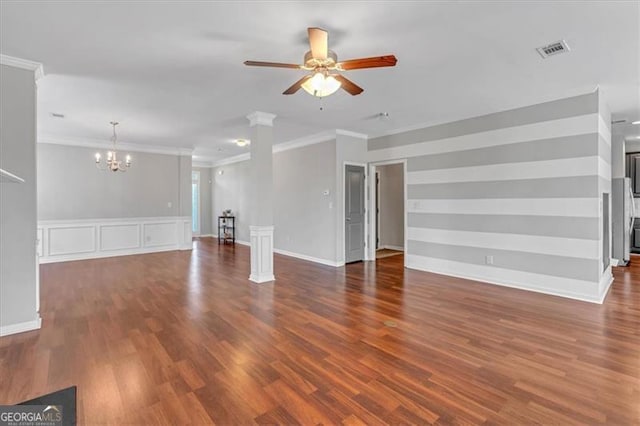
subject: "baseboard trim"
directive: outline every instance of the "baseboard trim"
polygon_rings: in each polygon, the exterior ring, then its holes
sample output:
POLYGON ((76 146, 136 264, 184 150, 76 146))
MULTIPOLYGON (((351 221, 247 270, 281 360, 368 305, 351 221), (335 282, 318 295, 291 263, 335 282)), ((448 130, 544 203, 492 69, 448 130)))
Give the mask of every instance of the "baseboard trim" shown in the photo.
POLYGON ((275 277, 272 273, 271 275, 258 276, 250 275, 249 280, 255 283, 262 284, 262 283, 273 282, 275 281, 275 277))
POLYGON ((15 324, 4 326, 0 326, 0 337, 2 337, 14 334, 40 329, 42 320, 39 316, 37 319, 30 321, 15 324))
POLYGON ((279 249, 274 249, 274 252, 278 254, 303 260, 325 265, 335 267, 342 266, 338 262, 306 255, 302 254, 279 249))
POLYGON ((96 259, 115 257, 147 254, 174 251, 182 251, 191 250, 193 247, 185 248, 181 248, 173 246, 161 248, 156 247, 147 249, 122 250, 110 252, 88 253, 84 255, 64 255, 46 258, 40 258, 39 264, 46 264, 64 262, 87 260, 96 259))
MULTIPOLYGON (((496 279, 474 274, 463 274, 444 268, 430 268, 417 264, 410 259, 405 259, 407 268, 427 272, 448 276, 479 282, 527 291, 572 299, 597 304, 602 304, 605 297, 594 297, 584 294, 567 291, 558 291, 548 288, 527 286, 517 282, 497 280, 496 279)), ((597 285, 594 281, 593 286, 597 285)))
POLYGON ((604 301, 614 280, 614 278, 611 272, 611 266, 605 272, 600 282, 600 288, 602 288, 599 297, 599 302, 601 305, 604 301))
MULTIPOLYGON (((325 265, 329 266, 336 267, 344 266, 345 262, 336 262, 331 260, 319 258, 298 253, 288 251, 280 249, 274 248, 274 253, 303 260, 325 265)), ((241 245, 250 246, 250 242, 241 240, 236 240, 236 244, 237 243, 241 245)))
POLYGON ((404 247, 400 246, 390 245, 383 245, 378 248, 380 249, 387 249, 399 251, 403 251, 405 250, 404 247))

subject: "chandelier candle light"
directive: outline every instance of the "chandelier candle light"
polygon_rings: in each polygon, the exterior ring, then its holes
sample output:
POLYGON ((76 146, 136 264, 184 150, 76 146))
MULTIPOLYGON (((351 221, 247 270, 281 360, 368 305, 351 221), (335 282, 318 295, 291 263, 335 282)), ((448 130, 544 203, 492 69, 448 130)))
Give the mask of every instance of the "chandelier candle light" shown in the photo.
POLYGON ((131 156, 127 154, 125 157, 124 164, 122 160, 117 160, 117 152, 116 145, 117 141, 116 126, 120 123, 111 121, 110 123, 113 127, 113 134, 111 140, 113 147, 111 151, 108 151, 107 155, 106 164, 101 164, 101 155, 99 152, 95 154, 95 163, 97 168, 102 171, 125 172, 131 165, 132 161, 131 156))

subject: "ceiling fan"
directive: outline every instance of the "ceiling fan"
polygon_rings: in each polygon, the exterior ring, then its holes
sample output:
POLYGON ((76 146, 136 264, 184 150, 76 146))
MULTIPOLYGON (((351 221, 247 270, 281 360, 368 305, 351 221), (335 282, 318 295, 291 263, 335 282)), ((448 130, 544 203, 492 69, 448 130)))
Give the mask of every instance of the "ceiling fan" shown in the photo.
POLYGON ((253 61, 245 61, 244 65, 251 66, 273 67, 305 70, 310 72, 284 91, 283 95, 290 95, 295 93, 301 88, 313 96, 324 97, 333 94, 341 87, 352 95, 357 95, 363 92, 363 89, 339 73, 339 71, 348 71, 358 69, 395 66, 398 61, 394 55, 379 56, 366 58, 354 59, 338 62, 336 53, 328 49, 328 32, 319 28, 308 28, 308 33, 310 49, 304 56, 304 61, 302 65, 282 63, 253 61))

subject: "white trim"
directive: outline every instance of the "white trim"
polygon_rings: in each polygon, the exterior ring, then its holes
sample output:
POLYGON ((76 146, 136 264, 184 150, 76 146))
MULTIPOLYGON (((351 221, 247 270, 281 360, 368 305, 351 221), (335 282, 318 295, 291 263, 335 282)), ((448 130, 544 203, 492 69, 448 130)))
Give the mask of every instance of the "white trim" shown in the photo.
POLYGON ((319 258, 298 253, 291 252, 284 250, 274 248, 274 253, 285 256, 292 257, 298 259, 312 262, 329 266, 333 267, 337 267, 341 266, 338 262, 326 259, 319 258))
POLYGON ((210 168, 212 167, 212 163, 211 162, 203 161, 194 161, 192 158, 192 168, 210 168))
POLYGON ((363 139, 368 139, 368 135, 366 134, 351 131, 340 129, 336 129, 334 134, 340 135, 363 139))
POLYGON ((10 56, 4 54, 0 54, 0 64, 13 67, 31 71, 35 72, 34 73, 34 77, 36 81, 43 77, 44 77, 44 71, 43 64, 38 62, 10 56))
POLYGON ((251 240, 250 257, 251 273, 249 277, 250 281, 257 283, 273 282, 275 280, 273 264, 273 252, 274 254, 273 244, 274 226, 260 226, 250 225, 250 242, 251 240))
POLYGON ((383 245, 385 246, 381 246, 377 249, 387 249, 399 251, 405 251, 404 247, 400 246, 390 245, 383 245))
POLYGON ((226 165, 230 165, 231 164, 250 160, 250 153, 246 153, 235 156, 226 158, 212 163, 211 167, 214 168, 226 165))
MULTIPOLYGON (((42 134, 37 137, 38 143, 82 147, 86 148, 109 149, 112 147, 112 142, 108 140, 94 139, 84 139, 68 138, 42 134)), ((170 155, 176 155, 191 156, 193 152, 193 148, 151 145, 122 142, 118 141, 119 150, 126 151, 152 153, 170 155)))
POLYGON ((273 121, 277 116, 274 114, 258 111, 249 114, 245 117, 250 121, 250 128, 256 125, 273 126, 273 121))
POLYGON ((322 132, 316 134, 273 145, 273 153, 277 153, 285 151, 315 144, 320 143, 327 142, 335 140, 335 132, 322 132))
MULTIPOLYGON (((321 132, 309 136, 291 140, 290 141, 274 144, 272 148, 272 152, 277 153, 299 148, 320 143, 335 141, 335 132, 321 132)), ((238 155, 215 161, 209 166, 213 168, 240 162, 250 160, 250 153, 244 153, 238 155)))
POLYGON ((1 168, 0 169, 0 183, 24 183, 25 181, 24 179, 5 170, 1 168))
POLYGON ((38 242, 39 260, 40 264, 59 262, 128 255, 175 250, 192 250, 191 217, 149 217, 98 219, 59 220, 39 221, 37 232, 40 237, 38 242))
POLYGON ((38 318, 34 320, 15 324, 10 325, 0 326, 0 337, 2 337, 14 334, 35 330, 40 329, 42 320, 38 315, 38 318))
POLYGON ((535 292, 579 300, 587 302, 601 304, 604 297, 598 294, 598 283, 552 276, 541 274, 503 269, 492 266, 471 264, 447 260, 414 255, 405 255, 407 268, 470 280, 535 292), (587 289, 591 287, 594 291, 590 293, 576 291, 576 289, 587 289))
POLYGON ((606 270, 601 278, 599 287, 601 288, 598 300, 601 305, 603 303, 614 280, 614 278, 611 272, 611 263, 606 270))

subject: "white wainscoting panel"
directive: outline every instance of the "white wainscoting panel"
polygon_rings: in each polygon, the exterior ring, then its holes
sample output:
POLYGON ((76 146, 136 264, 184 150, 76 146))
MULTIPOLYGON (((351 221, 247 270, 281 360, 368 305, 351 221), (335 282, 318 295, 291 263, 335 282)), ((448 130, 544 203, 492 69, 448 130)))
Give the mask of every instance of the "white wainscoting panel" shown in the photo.
POLYGON ((38 221, 38 253, 40 257, 40 263, 47 263, 155 252, 173 250, 186 250, 192 248, 191 239, 191 217, 168 217, 144 218, 131 218, 49 221, 38 221))
POLYGON ((140 248, 141 244, 140 235, 140 224, 130 224, 128 225, 100 225, 100 249, 103 251, 115 250, 132 249, 140 248))
POLYGON ((67 226, 48 229, 48 254, 53 256, 60 255, 65 255, 81 253, 95 252, 97 248, 96 243, 96 230, 94 226, 88 225, 79 225, 75 226, 67 226))
POLYGON ((144 246, 147 247, 160 247, 178 244, 178 231, 175 220, 174 222, 169 222, 147 223, 143 224, 144 246))

